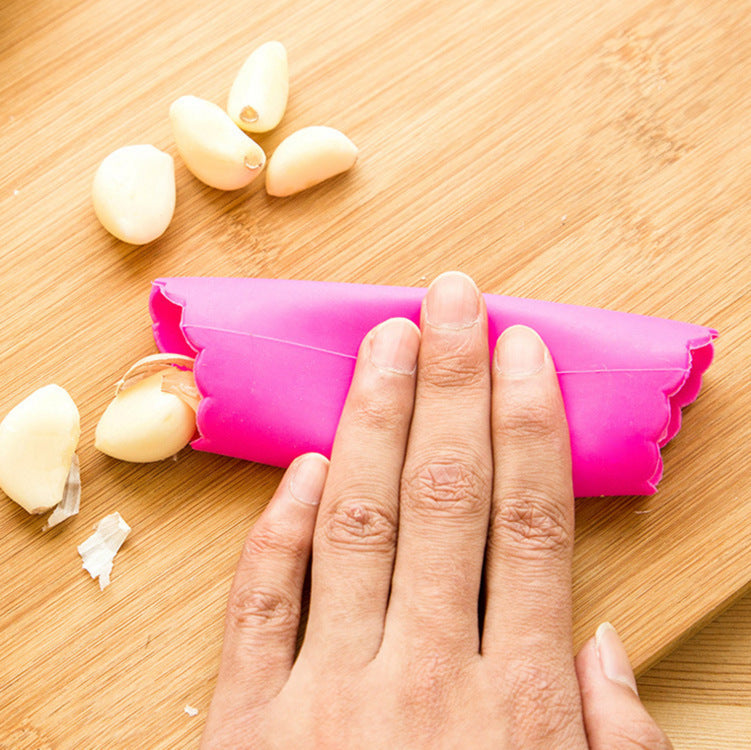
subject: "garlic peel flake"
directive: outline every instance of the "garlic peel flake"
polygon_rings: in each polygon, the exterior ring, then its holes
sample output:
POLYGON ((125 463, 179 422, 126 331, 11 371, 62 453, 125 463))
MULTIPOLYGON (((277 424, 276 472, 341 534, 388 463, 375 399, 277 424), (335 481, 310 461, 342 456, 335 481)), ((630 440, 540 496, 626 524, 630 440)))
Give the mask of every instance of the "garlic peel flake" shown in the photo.
POLYGON ((126 523, 119 513, 116 512, 105 517, 97 524, 95 533, 78 546, 78 552, 83 561, 83 568, 90 574, 93 579, 99 578, 100 591, 109 585, 114 558, 131 530, 130 526, 126 523))
POLYGON ((130 367, 118 384, 116 390, 116 396, 120 394, 122 390, 126 389, 143 379, 159 372, 163 372, 168 368, 179 368, 183 371, 193 371, 194 359, 185 355, 165 353, 159 353, 142 358, 130 367))
POLYGON ((80 468, 80 463, 77 455, 74 453, 61 502, 54 508, 42 530, 46 531, 78 513, 80 508, 81 489, 80 468))
POLYGON ((202 397, 196 385, 194 376, 192 371, 172 368, 162 372, 162 382, 161 389, 163 393, 172 394, 178 397, 195 411, 196 413, 202 397))

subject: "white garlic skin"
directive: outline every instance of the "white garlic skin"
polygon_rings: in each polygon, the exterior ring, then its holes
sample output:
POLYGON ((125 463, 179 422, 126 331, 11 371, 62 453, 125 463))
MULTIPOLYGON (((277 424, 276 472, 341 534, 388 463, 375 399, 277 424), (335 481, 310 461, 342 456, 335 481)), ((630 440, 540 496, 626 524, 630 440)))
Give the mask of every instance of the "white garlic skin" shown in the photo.
POLYGON ((104 412, 97 426, 95 436, 95 447, 100 451, 116 459, 132 462, 143 463, 164 460, 176 454, 189 443, 196 430, 196 413, 177 396, 161 391, 163 373, 155 373, 120 391, 104 412))
POLYGON ((266 174, 266 190, 271 196, 285 197, 301 191, 348 170, 355 164, 358 154, 358 149, 348 137, 338 130, 325 126, 310 126, 297 131, 282 141, 269 159, 266 174))
POLYGON ((73 458, 80 436, 80 418, 78 409, 69 394, 62 387, 52 384, 37 390, 12 409, 0 424, 0 489, 29 513, 42 513, 61 502, 73 458))
POLYGON ((197 179, 212 187, 223 190, 233 190, 245 187, 261 173, 266 160, 263 149, 237 127, 228 114, 214 103, 192 96, 182 96, 170 106, 170 118, 176 146, 185 164, 197 179))
POLYGON ((227 113, 239 127, 248 132, 266 132, 276 128, 283 116, 287 105, 289 89, 288 61, 285 46, 279 42, 273 41, 261 45, 251 53, 236 76, 230 91, 227 104, 227 113))
POLYGON ((92 188, 93 207, 97 217, 106 230, 122 241, 137 245, 147 244, 161 236, 169 226, 175 210, 176 192, 173 160, 171 156, 148 144, 121 147, 109 154, 101 163, 94 177, 92 188))

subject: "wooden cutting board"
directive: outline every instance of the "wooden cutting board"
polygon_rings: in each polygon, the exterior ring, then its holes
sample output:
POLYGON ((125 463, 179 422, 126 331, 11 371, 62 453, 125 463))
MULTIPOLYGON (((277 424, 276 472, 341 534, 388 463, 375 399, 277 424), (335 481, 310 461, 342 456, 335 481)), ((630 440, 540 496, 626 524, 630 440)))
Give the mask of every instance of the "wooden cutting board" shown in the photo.
POLYGON ((279 470, 189 451, 158 466, 133 466, 110 460, 92 449, 94 427, 126 365, 154 350, 146 304, 151 279, 166 275, 249 275, 423 286, 447 268, 463 269, 487 291, 618 309, 712 325, 722 334, 699 400, 685 411, 683 430, 664 451, 665 476, 655 497, 579 500, 575 565, 575 638, 579 646, 605 618, 618 627, 639 671, 735 598, 751 581, 748 346, 750 310, 751 24, 747 0, 708 3, 703 0, 525 0, 282 0, 275 2, 4 0, 0 19, 0 415, 44 383, 56 382, 69 390, 81 409, 83 502, 79 517, 50 532, 10 501, 0 501, 0 748, 184 748, 196 746, 215 680, 225 599, 240 543, 280 478, 279 470), (128 247, 106 234, 93 216, 88 193, 95 167, 110 150, 131 143, 152 143, 176 156, 166 113, 172 100, 188 92, 223 104, 236 70, 256 43, 283 40, 290 54, 291 104, 279 129, 259 140, 268 152, 294 129, 313 124, 338 126, 360 146, 361 158, 352 173, 289 200, 268 198, 261 184, 227 194, 201 186, 177 158, 178 204, 173 224, 163 238, 145 248, 128 247), (103 592, 81 569, 76 549, 101 517, 117 509, 134 529, 115 562, 112 585, 103 592))

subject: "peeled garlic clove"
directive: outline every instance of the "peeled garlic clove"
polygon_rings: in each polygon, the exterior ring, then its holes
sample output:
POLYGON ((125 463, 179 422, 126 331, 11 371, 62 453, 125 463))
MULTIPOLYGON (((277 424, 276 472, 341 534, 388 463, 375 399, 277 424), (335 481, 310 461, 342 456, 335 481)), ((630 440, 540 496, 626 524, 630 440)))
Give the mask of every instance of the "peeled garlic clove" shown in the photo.
POLYGON ((259 175, 265 163, 265 155, 261 147, 238 128, 226 112, 211 102, 192 96, 182 96, 173 103, 170 109, 170 118, 177 148, 188 169, 201 181, 217 189, 232 190, 244 187, 259 175))
POLYGON ((334 128, 323 126, 311 126, 299 130, 282 141, 269 160, 266 175, 266 190, 270 195, 282 197, 304 190, 351 168, 356 162, 358 150, 354 143, 342 133, 334 128))
POLYGON ((238 73, 229 93, 227 111, 234 122, 242 129, 249 132, 266 132, 276 127, 282 119, 287 104, 289 87, 287 55, 285 47, 279 42, 273 41, 261 45, 248 57, 238 73))
POLYGON ((13 500, 30 513, 43 513, 61 502, 80 435, 80 419, 77 407, 66 391, 57 385, 48 385, 36 391, 11 410, 0 424, 0 488, 13 500))
POLYGON ((196 430, 196 415, 192 408, 176 395, 164 392, 162 386, 164 372, 156 372, 121 390, 107 408, 97 425, 95 437, 95 448, 116 459, 140 463, 164 460, 176 454, 189 443, 196 430))
POLYGON ((122 241, 137 245, 149 243, 163 234, 169 225, 174 214, 176 195, 173 158, 151 145, 133 145, 120 148, 110 154, 102 161, 95 175, 92 188, 92 198, 95 213, 105 229, 122 241))

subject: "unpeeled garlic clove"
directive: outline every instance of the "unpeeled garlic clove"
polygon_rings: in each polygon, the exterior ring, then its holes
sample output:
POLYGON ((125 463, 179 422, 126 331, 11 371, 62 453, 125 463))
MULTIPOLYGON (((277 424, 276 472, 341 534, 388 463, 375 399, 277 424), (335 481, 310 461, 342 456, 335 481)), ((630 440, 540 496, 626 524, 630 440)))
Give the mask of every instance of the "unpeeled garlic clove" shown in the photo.
POLYGON ((201 395, 196 385, 193 371, 195 360, 185 355, 166 353, 159 353, 142 358, 133 365, 129 369, 118 384, 116 390, 116 397, 123 390, 145 378, 156 373, 162 373, 162 392, 171 393, 179 397, 196 412, 201 400, 201 395))
POLYGON ((289 87, 287 54, 285 48, 280 42, 272 41, 261 45, 251 53, 236 76, 228 96, 227 111, 234 122, 242 129, 249 132, 266 132, 276 127, 283 117, 287 104, 289 87))
POLYGON ((114 458, 126 461, 142 463, 164 460, 176 454, 189 443, 196 430, 196 416, 194 410, 178 396, 164 391, 162 387, 165 370, 147 376, 118 391, 117 395, 104 412, 97 426, 95 436, 95 448, 114 458))
POLYGON ((0 424, 0 488, 13 500, 30 513, 42 513, 61 503, 80 435, 80 419, 77 407, 67 392, 57 385, 48 385, 34 392, 11 410, 0 424))
POLYGON ((340 131, 326 126, 310 126, 297 131, 281 142, 270 158, 266 173, 266 191, 273 196, 284 197, 302 191, 351 168, 357 160, 358 150, 354 143, 340 131))
POLYGON ((97 217, 106 230, 122 241, 137 245, 146 244, 158 238, 165 232, 173 217, 176 199, 173 157, 150 145, 145 144, 122 147, 111 153, 102 161, 94 177, 92 188, 93 207, 97 217))
POLYGON ((170 116, 175 142, 179 153, 188 168, 198 179, 212 187, 224 190, 235 190, 246 186, 259 175, 265 163, 265 155, 261 147, 238 128, 226 112, 214 103, 192 96, 182 96, 171 105, 170 116))

